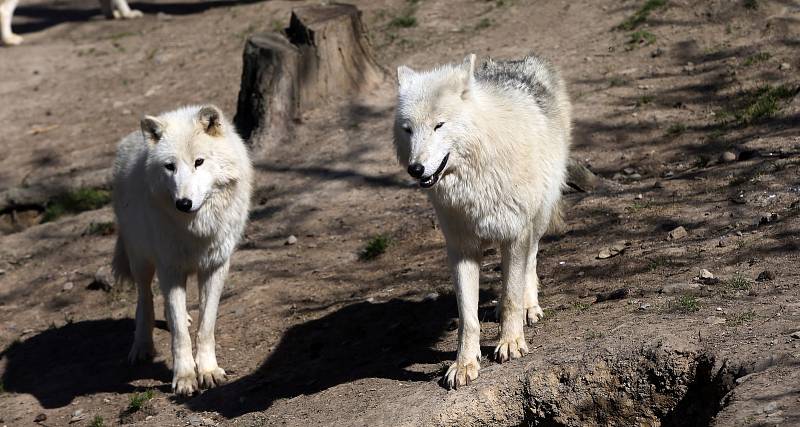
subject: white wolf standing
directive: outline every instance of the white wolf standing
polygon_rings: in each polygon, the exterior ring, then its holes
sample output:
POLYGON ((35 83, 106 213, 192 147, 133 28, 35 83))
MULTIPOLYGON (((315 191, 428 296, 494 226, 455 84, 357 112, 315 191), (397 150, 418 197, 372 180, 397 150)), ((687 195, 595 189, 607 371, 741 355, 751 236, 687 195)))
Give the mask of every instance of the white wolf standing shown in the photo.
POLYGON ((533 324, 544 315, 538 301, 536 262, 539 240, 553 221, 560 221, 559 202, 565 180, 571 129, 571 109, 564 83, 554 66, 539 57, 531 56, 512 61, 487 61, 475 70, 475 55, 470 55, 463 64, 441 66, 429 71, 417 72, 405 66, 398 67, 399 87, 394 136, 398 159, 428 192, 444 233, 449 261, 454 278, 460 319, 457 361, 450 366, 442 381, 450 388, 464 385, 477 378, 480 358, 480 327, 478 315, 479 273, 483 246, 498 244, 502 253, 503 293, 499 308, 501 332, 494 356, 501 362, 520 357, 528 351, 523 331, 524 323, 533 324))
POLYGON ((138 287, 135 339, 128 358, 132 363, 154 355, 152 335, 154 316, 151 282, 155 272, 165 299, 165 313, 172 338, 173 374, 172 389, 176 393, 184 396, 218 384, 225 379, 225 371, 219 367, 216 360, 214 331, 218 304, 229 267, 229 259, 244 230, 250 206, 252 170, 246 147, 232 126, 215 106, 195 106, 183 108, 154 117, 146 116, 141 122, 141 131, 132 133, 120 142, 114 169, 114 207, 119 231, 112 263, 117 280, 133 280, 138 287), (197 335, 197 355, 193 360, 186 301, 186 280, 192 273, 197 275, 200 299, 200 319, 197 335))

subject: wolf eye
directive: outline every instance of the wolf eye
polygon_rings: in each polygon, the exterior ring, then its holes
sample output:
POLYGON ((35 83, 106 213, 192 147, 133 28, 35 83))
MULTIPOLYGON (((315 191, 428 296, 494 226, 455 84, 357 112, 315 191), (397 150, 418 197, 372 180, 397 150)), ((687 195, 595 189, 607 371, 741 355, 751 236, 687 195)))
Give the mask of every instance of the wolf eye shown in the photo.
POLYGON ((164 165, 165 169, 172 172, 173 171, 175 171, 175 164, 173 163, 168 163, 164 165))
POLYGON ((436 124, 434 128, 434 131, 438 130, 440 128, 444 125, 444 122, 440 122, 436 124))
POLYGON ((197 158, 195 162, 195 166, 196 168, 202 165, 204 161, 205 160, 201 158, 197 158))

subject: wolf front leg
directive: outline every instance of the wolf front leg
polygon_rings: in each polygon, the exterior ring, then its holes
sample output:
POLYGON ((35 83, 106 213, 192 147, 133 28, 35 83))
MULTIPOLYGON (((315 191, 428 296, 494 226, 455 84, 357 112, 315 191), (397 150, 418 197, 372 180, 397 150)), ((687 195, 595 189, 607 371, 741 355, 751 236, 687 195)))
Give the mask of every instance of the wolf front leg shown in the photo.
POLYGON ((172 386, 173 392, 179 395, 190 395, 198 390, 198 385, 195 362, 192 356, 192 346, 187 319, 186 298, 186 274, 180 272, 158 269, 158 275, 161 289, 165 299, 167 322, 170 330, 173 361, 173 377, 172 386))
POLYGON ((529 248, 527 259, 524 298, 524 306, 525 320, 528 326, 532 326, 537 322, 544 317, 544 313, 539 304, 538 297, 538 289, 539 281, 537 271, 537 258, 539 238, 532 238, 529 248))
POLYGON ((11 23, 14 11, 19 0, 0 0, 0 38, 4 45, 12 46, 13 45, 19 45, 23 41, 22 37, 12 32, 11 23))
POLYGON ((455 284, 459 315, 458 345, 457 360, 448 369, 443 379, 446 386, 451 389, 466 385, 477 378, 480 367, 480 325, 478 317, 479 289, 480 247, 479 243, 475 245, 463 245, 459 247, 454 247, 448 244, 448 255, 455 284))
POLYGON ((200 317, 197 335, 197 352, 195 360, 197 365, 199 384, 201 388, 210 388, 222 384, 225 380, 226 372, 218 366, 215 351, 215 325, 220 297, 229 268, 229 264, 227 261, 224 265, 212 270, 198 272, 198 282, 200 297, 200 317))
POLYGON ((137 303, 135 325, 135 336, 134 343, 129 353, 128 359, 130 363, 134 363, 151 359, 155 353, 152 334, 154 323, 154 313, 152 287, 152 279, 154 275, 154 270, 153 266, 145 262, 137 262, 132 265, 131 272, 137 287, 138 298, 137 303))
POLYGON ((528 352, 523 330, 524 322, 523 314, 524 294, 526 286, 526 275, 530 237, 526 236, 501 245, 503 278, 503 286, 504 290, 501 302, 501 311, 500 315, 501 327, 500 339, 494 353, 496 360, 500 363, 523 356, 528 352))

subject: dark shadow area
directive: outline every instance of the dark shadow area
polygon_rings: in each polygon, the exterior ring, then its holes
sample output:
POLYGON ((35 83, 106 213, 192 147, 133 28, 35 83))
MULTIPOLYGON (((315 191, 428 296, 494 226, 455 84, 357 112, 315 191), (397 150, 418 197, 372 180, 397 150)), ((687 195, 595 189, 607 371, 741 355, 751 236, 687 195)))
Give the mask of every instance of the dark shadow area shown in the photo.
POLYGON ((274 164, 260 163, 255 166, 264 171, 280 173, 291 173, 300 176, 309 176, 323 179, 324 180, 359 180, 369 186, 386 187, 409 188, 408 183, 396 179, 396 174, 388 175, 367 175, 350 169, 340 170, 336 170, 331 168, 310 166, 308 167, 293 167, 274 164))
MULTIPOLYGON (((427 373, 406 369, 414 364, 436 364, 455 359, 455 351, 443 352, 432 348, 446 331, 456 329, 457 306, 454 295, 443 295, 439 298, 414 301, 396 299, 380 303, 362 302, 348 305, 328 315, 290 328, 283 336, 276 348, 254 373, 218 388, 210 390, 187 403, 191 410, 216 411, 228 419, 250 412, 267 410, 275 400, 316 393, 338 385, 366 378, 383 378, 404 381, 431 381, 439 376, 441 372, 427 373)), ((492 300, 491 292, 481 291, 481 300, 492 300)))
POLYGON ((6 391, 16 393, 27 393, 33 395, 45 409, 58 408, 70 404, 76 397, 104 392, 119 393, 128 393, 140 390, 129 382, 141 379, 154 379, 167 382, 171 379, 171 373, 165 363, 151 363, 133 367, 127 364, 127 355, 133 341, 134 323, 132 319, 105 319, 70 323, 62 327, 49 329, 20 342, 13 343, 0 356, 8 361, 2 377, 2 383, 6 391))
MULTIPOLYGON (((15 32, 22 35, 43 30, 53 26, 68 22, 78 22, 102 18, 99 2, 92 0, 82 0, 65 3, 47 3, 32 5, 20 4, 14 12, 15 19, 12 25, 15 32)), ((146 14, 165 13, 171 15, 187 15, 201 13, 214 8, 229 7, 244 4, 258 3, 265 0, 207 0, 209 1, 183 2, 160 2, 156 3, 146 2, 129 2, 129 6, 133 9, 139 10, 146 14)))

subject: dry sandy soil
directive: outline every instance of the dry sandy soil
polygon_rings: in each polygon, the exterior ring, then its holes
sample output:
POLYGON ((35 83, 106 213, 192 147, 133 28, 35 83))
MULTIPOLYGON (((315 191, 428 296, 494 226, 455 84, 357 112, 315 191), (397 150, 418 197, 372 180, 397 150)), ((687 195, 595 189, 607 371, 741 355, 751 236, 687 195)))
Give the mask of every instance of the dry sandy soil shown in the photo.
MULTIPOLYGON (((532 354, 501 366, 485 358, 478 382, 453 392, 442 388, 437 380, 455 355, 457 314, 440 233, 423 191, 413 186, 394 159, 390 136, 394 90, 390 79, 382 89, 349 102, 324 105, 306 113, 292 141, 271 147, 254 159, 258 172, 252 220, 234 262, 219 314, 217 340, 220 363, 231 376, 228 384, 188 399, 175 399, 169 391, 169 339, 162 322, 154 334, 159 355, 153 364, 130 367, 124 362, 133 335, 134 289, 117 287, 107 292, 89 287, 98 269, 109 264, 114 237, 109 206, 41 223, 43 206, 17 206, 3 211, 0 241, 0 425, 112 425, 130 423, 145 425, 800 425, 800 337, 800 288, 798 200, 800 193, 800 3, 786 0, 710 1, 667 0, 633 30, 616 28, 639 11, 645 1, 382 0, 359 3, 380 63, 390 70, 402 63, 419 68, 461 59, 468 52, 510 58, 533 50, 550 57, 563 69, 575 107, 574 156, 604 179, 599 190, 567 193, 567 232, 544 240, 539 264, 546 319, 526 331, 532 354), (359 260, 359 252, 377 234, 392 239, 387 251, 372 262, 359 260), (597 302, 597 293, 628 289, 626 298, 597 302), (616 246, 622 253, 598 260, 601 250, 616 246), (670 240, 669 232, 681 225, 688 235, 670 240), (397 25, 402 16, 416 16, 415 26, 397 25), (698 281, 701 268, 720 280, 698 281), (284 245, 288 235, 298 236, 297 245, 284 245)), ((283 28, 297 2, 153 1, 131 4, 147 13, 142 20, 116 22, 101 20, 97 4, 89 0, 30 1, 21 4, 14 22, 27 43, 0 51, 1 191, 33 187, 57 199, 66 192, 106 186, 117 139, 138 127, 138 117, 189 103, 212 102, 234 115, 241 70, 241 53, 247 34, 283 28)), ((499 283, 498 254, 488 251, 484 260, 481 309, 484 355, 490 354, 499 329, 492 315, 499 283)), ((189 308, 197 309, 196 290, 191 291, 189 308)))

